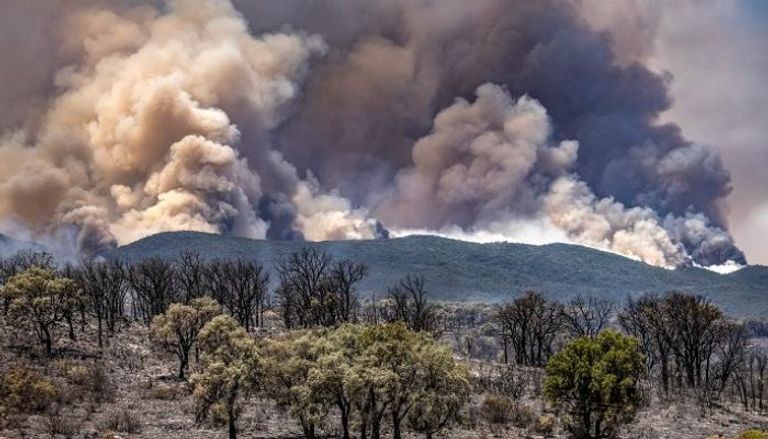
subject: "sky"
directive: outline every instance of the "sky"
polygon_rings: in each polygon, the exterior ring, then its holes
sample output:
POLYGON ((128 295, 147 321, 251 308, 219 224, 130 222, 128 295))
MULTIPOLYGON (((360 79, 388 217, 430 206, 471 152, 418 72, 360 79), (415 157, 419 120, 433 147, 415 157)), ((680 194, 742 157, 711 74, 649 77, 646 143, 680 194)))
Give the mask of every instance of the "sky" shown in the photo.
POLYGON ((664 267, 756 263, 768 264, 768 147, 766 143, 768 96, 768 5, 759 0, 442 0, 282 0, 61 0, 0 3, 0 233, 43 242, 76 255, 95 255, 160 231, 192 230, 262 239, 311 240, 376 239, 413 233, 431 233, 478 241, 567 242, 600 248, 664 267))

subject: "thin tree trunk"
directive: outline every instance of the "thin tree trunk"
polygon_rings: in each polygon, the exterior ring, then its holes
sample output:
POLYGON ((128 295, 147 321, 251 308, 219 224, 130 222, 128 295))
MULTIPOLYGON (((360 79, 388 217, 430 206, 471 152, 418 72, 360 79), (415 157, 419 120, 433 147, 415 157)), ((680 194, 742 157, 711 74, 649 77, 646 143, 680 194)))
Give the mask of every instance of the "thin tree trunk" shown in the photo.
POLYGON ((71 314, 68 313, 66 318, 68 325, 69 336, 70 340, 75 341, 76 339, 74 331, 73 320, 71 314))
POLYGON ((102 319, 101 317, 97 317, 98 325, 97 336, 99 349, 103 347, 102 334, 103 331, 102 326, 102 319))
POLYGON ((229 439, 237 439, 237 434, 236 423, 234 413, 234 408, 230 405, 228 408, 228 429, 229 439))
POLYGON ((49 329, 46 327, 42 327, 41 332, 43 336, 43 342, 45 347, 46 355, 50 357, 52 354, 52 338, 49 329))
POLYGON ((339 397, 338 405, 340 412, 341 416, 342 432, 342 439, 350 439, 349 424, 349 405, 344 403, 343 399, 339 397))
POLYGON ((185 371, 188 364, 188 356, 184 354, 183 353, 180 359, 180 365, 179 369, 178 378, 179 381, 183 381, 185 378, 185 371))
POLYGON ((392 415, 393 435, 393 439, 401 439, 401 420, 396 411, 393 411, 392 415))

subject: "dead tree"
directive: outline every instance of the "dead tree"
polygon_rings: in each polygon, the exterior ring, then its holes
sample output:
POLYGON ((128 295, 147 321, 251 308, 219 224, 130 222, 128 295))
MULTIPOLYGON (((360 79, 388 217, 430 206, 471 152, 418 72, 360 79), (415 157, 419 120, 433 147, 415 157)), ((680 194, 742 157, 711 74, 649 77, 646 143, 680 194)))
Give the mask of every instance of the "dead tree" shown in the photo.
POLYGON ((205 288, 206 284, 204 279, 205 273, 205 262, 201 257, 199 252, 194 250, 186 250, 181 252, 175 261, 175 264, 178 288, 181 295, 182 303, 189 304, 193 299, 203 297, 206 293, 205 288))
POLYGON ((671 343, 674 338, 671 326, 665 312, 666 308, 663 299, 653 295, 647 295, 637 299, 628 298, 627 303, 618 315, 618 322, 625 331, 639 340, 642 350, 646 356, 648 373, 652 375, 658 368, 658 375, 663 395, 669 395, 671 375, 670 365, 672 350, 671 343))
POLYGON ((388 322, 402 321, 409 329, 419 332, 428 332, 438 336, 443 331, 439 307, 429 300, 423 277, 408 275, 396 285, 388 290, 386 302, 382 309, 384 320, 388 322))
POLYGON ((174 267, 172 263, 161 258, 153 257, 134 264, 127 269, 129 283, 133 297, 133 307, 134 317, 140 318, 146 325, 150 324, 154 316, 164 313, 170 304, 180 301, 180 296, 178 292, 174 267))
POLYGON ((280 282, 276 292, 285 325, 289 328, 323 326, 329 327, 357 320, 359 305, 355 287, 367 273, 367 266, 347 261, 336 262, 328 254, 313 248, 306 248, 292 254, 278 265, 280 282))
POLYGON ((247 330, 262 324, 262 314, 267 292, 269 277, 265 269, 257 263, 243 260, 235 261, 218 261, 215 278, 222 284, 216 289, 219 293, 218 300, 230 315, 247 330), (254 315, 257 319, 254 323, 254 315))
POLYGON ((124 307, 128 286, 127 277, 124 265, 119 261, 98 262, 85 261, 76 269, 74 278, 85 296, 89 313, 95 317, 97 324, 97 335, 99 348, 103 346, 103 338, 104 328, 110 336, 116 332, 117 324, 124 316, 124 307))
POLYGON ((579 296, 571 301, 562 308, 562 318, 565 329, 573 337, 594 337, 604 329, 609 323, 613 315, 614 307, 610 301, 602 300, 592 297, 586 297, 579 296))
POLYGON ((690 389, 695 389, 702 385, 709 371, 712 356, 716 347, 722 336, 722 325, 725 319, 721 310, 703 297, 677 292, 673 292, 668 294, 664 301, 663 311, 670 328, 666 333, 677 363, 680 368, 686 384, 690 389))
POLYGON ((540 367, 544 365, 554 350, 554 343, 562 328, 562 321, 561 317, 562 309, 561 305, 547 300, 540 294, 535 292, 528 292, 521 297, 507 304, 498 307, 495 314, 494 319, 499 329, 500 336, 505 349, 511 348, 513 352, 515 363, 519 365, 540 367))
POLYGON ((326 283, 326 288, 330 288, 332 293, 336 298, 337 302, 335 307, 338 321, 343 322, 355 322, 357 321, 360 304, 355 288, 358 283, 364 279, 369 269, 364 264, 354 263, 350 261, 341 261, 334 264, 330 271, 328 280, 326 283))

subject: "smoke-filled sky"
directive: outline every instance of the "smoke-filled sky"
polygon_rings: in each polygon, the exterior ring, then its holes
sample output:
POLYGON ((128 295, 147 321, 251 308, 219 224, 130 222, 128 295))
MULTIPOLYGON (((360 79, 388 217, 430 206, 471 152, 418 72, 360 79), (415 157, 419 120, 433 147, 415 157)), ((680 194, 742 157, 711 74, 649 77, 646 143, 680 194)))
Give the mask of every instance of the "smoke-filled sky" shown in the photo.
POLYGON ((30 0, 0 4, 0 232, 65 245, 91 255, 160 231, 195 230, 257 238, 321 240, 378 238, 413 233, 436 233, 476 240, 502 239, 527 242, 567 241, 609 250, 661 266, 714 265, 732 261, 768 262, 768 146, 764 143, 768 102, 766 36, 768 13, 758 0, 605 1, 599 0, 232 0, 30 0))

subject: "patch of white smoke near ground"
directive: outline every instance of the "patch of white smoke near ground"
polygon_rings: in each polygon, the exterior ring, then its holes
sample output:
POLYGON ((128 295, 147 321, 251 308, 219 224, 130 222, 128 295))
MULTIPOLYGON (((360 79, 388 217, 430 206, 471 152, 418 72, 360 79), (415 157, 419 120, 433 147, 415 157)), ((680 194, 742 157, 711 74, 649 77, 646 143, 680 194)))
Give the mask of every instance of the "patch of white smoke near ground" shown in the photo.
MULTIPOLYGON (((39 128, 8 133, 0 140, 0 217, 27 226, 37 237, 54 234, 63 228, 77 229, 77 247, 91 251, 163 231, 188 230, 234 234, 258 239, 265 236, 268 223, 253 210, 266 191, 278 193, 276 197, 304 204, 294 208, 306 217, 331 217, 332 229, 327 233, 313 225, 306 237, 318 239, 372 235, 375 228, 364 219, 336 194, 322 194, 317 187, 300 180, 294 167, 268 148, 269 132, 282 121, 306 74, 309 58, 324 51, 324 43, 318 37, 286 32, 252 37, 246 23, 227 0, 176 0, 167 2, 166 12, 147 6, 121 10, 93 7, 70 10, 61 21, 61 47, 56 49, 72 61, 56 73, 56 96, 45 110, 39 128), (248 121, 247 138, 234 121, 248 121)), ((299 220, 295 226, 300 229, 311 222, 299 220)))
POLYGON ((674 242, 669 234, 659 223, 658 217, 652 209, 639 207, 628 208, 612 199, 596 197, 585 183, 577 180, 574 176, 560 178, 553 182, 548 193, 543 198, 542 211, 554 225, 565 231, 572 240, 608 249, 617 253, 635 257, 649 264, 666 267, 674 267, 684 264, 688 258, 682 244, 674 242))
POLYGON ((663 220, 652 209, 645 207, 627 207, 611 198, 600 198, 570 170, 577 158, 578 144, 572 141, 551 142, 552 129, 545 109, 534 99, 525 96, 515 100, 501 87, 487 84, 477 88, 477 99, 473 103, 460 99, 437 115, 432 133, 416 142, 413 151, 413 166, 400 172, 394 191, 377 209, 377 213, 396 236, 417 233, 426 233, 484 242, 505 240, 530 243, 571 242, 611 251, 662 267, 675 267, 688 263, 690 258, 685 245, 695 247, 733 244, 727 233, 704 222, 670 216, 663 220))

